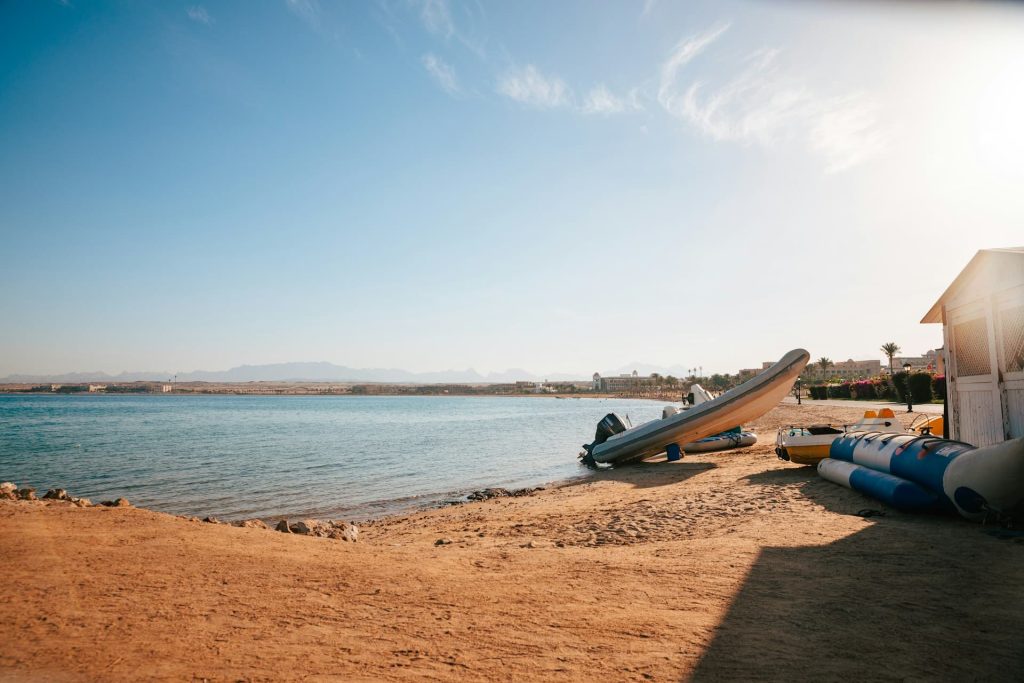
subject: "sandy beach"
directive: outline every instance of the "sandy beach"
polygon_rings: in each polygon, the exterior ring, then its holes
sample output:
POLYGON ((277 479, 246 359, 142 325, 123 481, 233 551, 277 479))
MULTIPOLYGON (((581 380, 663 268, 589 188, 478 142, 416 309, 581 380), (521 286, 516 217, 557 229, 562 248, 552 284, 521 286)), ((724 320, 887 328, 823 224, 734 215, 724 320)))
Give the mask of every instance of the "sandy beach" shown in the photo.
POLYGON ((523 497, 487 500, 362 524, 358 543, 203 523, 136 508, 77 507, 60 501, 0 502, 0 550, 5 617, 0 624, 0 680, 587 680, 1020 680, 1024 665, 1024 543, 957 518, 904 514, 818 478, 813 469, 780 462, 772 452, 775 428, 795 422, 852 421, 862 412, 857 408, 782 405, 752 425, 760 443, 745 451, 687 457, 676 463, 643 463, 523 497), (866 508, 884 513, 866 518, 855 514, 866 508))

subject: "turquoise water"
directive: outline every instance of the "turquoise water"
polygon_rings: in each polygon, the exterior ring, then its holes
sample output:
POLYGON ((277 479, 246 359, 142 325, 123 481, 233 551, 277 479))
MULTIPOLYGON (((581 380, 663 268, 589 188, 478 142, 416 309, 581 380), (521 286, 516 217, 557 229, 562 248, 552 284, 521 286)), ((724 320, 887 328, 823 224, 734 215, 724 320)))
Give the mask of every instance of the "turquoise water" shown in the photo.
POLYGON ((124 496, 134 504, 171 513, 234 519, 283 516, 364 518, 430 504, 488 486, 527 487, 587 475, 576 459, 581 444, 592 439, 596 422, 608 412, 630 415, 634 424, 660 416, 663 403, 625 400, 476 397, 173 396, 77 396, 0 394, 0 480, 37 487, 42 492, 55 486, 96 501, 124 496))

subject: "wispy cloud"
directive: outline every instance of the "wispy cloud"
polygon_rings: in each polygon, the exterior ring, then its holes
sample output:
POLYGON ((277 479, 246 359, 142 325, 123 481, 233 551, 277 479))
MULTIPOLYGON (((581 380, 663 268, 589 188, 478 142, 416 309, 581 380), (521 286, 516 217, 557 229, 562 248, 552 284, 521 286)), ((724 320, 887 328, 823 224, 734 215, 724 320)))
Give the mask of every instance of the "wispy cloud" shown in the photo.
POLYGON ((703 33, 686 39, 680 42, 673 51, 672 55, 661 66, 661 80, 657 98, 665 108, 671 111, 674 106, 675 93, 674 89, 678 72, 724 33, 729 28, 729 24, 722 24, 703 33))
POLYGON ((637 111, 645 109, 641 100, 639 87, 631 89, 625 97, 617 96, 603 84, 599 84, 588 92, 579 109, 582 113, 608 115, 621 113, 630 110, 637 111))
POLYGON ((447 39, 451 38, 456 32, 455 26, 447 0, 418 0, 421 20, 428 31, 447 39))
POLYGON ((189 19, 195 22, 207 25, 212 25, 213 20, 206 8, 200 5, 187 7, 186 12, 189 19))
POLYGON ((817 94, 797 75, 779 66, 780 50, 760 49, 743 60, 732 77, 711 81, 683 78, 684 68, 724 34, 729 25, 723 25, 681 41, 661 67, 658 101, 667 112, 715 140, 758 144, 769 147, 784 143, 799 143, 824 158, 826 172, 837 172, 854 166, 872 157, 884 147, 885 136, 878 127, 878 107, 867 94, 856 93, 826 98, 817 94))
POLYGON ((485 13, 481 4, 468 2, 456 4, 454 8, 448 0, 407 0, 410 6, 418 13, 420 22, 427 32, 448 42, 454 40, 482 59, 486 59, 485 40, 482 28, 486 21, 485 13))
POLYGON ((857 165, 883 152, 889 137, 879 129, 879 106, 874 100, 863 94, 859 93, 832 100, 821 114, 809 134, 810 147, 827 158, 826 172, 838 172, 857 165))
POLYGON ((571 94, 564 81, 556 76, 547 76, 542 73, 533 65, 528 65, 523 68, 514 69, 506 74, 499 80, 497 88, 499 93, 523 104, 540 109, 549 109, 567 106, 571 103, 571 94))
POLYGON ((443 60, 432 53, 426 53, 421 59, 423 66, 438 85, 446 92, 451 95, 459 94, 461 90, 454 68, 443 60))
POLYGON ((643 18, 649 16, 655 5, 657 4, 658 0, 644 0, 643 6, 640 17, 643 18))
POLYGON ((321 10, 317 0, 284 0, 287 8, 311 27, 317 29, 320 27, 320 20, 321 10))
POLYGON ((580 110, 588 114, 609 114, 618 113, 624 110, 625 104, 622 99, 615 96, 605 85, 601 84, 592 89, 587 95, 580 110))

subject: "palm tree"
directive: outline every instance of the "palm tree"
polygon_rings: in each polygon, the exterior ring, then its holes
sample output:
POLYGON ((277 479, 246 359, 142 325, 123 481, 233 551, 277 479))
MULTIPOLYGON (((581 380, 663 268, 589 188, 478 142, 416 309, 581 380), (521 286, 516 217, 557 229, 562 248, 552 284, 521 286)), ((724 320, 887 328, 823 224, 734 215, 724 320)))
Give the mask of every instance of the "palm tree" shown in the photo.
POLYGON ((817 364, 821 369, 822 376, 826 373, 828 368, 834 364, 829 358, 825 357, 821 357, 817 362, 817 364))
POLYGON ((883 344, 879 349, 888 357, 890 369, 890 375, 893 375, 893 362, 894 356, 900 352, 901 348, 894 342, 890 342, 883 344))

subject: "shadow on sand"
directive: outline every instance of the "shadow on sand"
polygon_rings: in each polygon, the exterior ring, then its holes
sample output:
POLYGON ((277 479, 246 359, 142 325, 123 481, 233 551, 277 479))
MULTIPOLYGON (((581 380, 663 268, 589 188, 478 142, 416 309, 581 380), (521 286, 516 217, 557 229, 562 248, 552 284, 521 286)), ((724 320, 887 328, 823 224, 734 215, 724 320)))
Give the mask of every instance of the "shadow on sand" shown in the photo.
POLYGON ((798 486, 807 497, 835 512, 851 514, 862 508, 882 509, 886 514, 864 529, 827 545, 763 549, 690 680, 938 680, 1021 681, 1024 675, 1024 545, 993 539, 979 526, 951 516, 905 514, 817 477, 811 467, 777 469, 753 475, 747 479, 762 485, 798 486))
POLYGON ((646 488, 676 484, 702 472, 716 468, 717 464, 705 462, 688 462, 684 460, 668 463, 662 458, 629 464, 620 467, 591 470, 589 474, 567 482, 566 487, 603 481, 614 481, 630 484, 637 488, 646 488))

